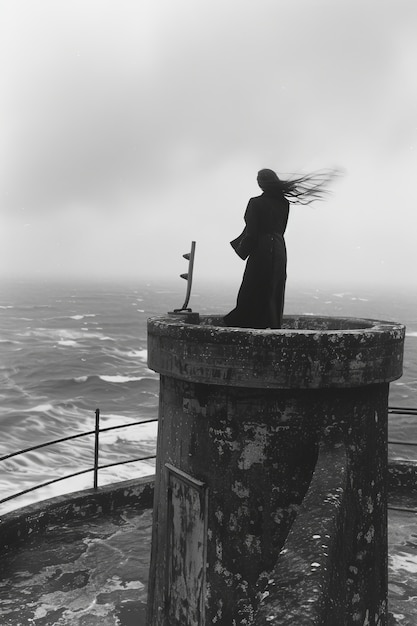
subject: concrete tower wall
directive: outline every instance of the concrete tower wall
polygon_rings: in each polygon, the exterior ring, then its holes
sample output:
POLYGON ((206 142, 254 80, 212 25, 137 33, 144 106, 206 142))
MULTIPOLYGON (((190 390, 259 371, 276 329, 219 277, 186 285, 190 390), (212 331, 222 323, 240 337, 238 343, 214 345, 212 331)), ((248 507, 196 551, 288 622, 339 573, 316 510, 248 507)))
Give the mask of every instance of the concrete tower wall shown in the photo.
MULTIPOLYGON (((195 316, 187 321, 176 316, 149 320, 148 348, 149 366, 161 374, 159 425, 153 535, 147 622, 153 626, 228 625, 261 624, 262 612, 267 623, 278 623, 280 597, 273 592, 275 582, 280 581, 279 566, 289 559, 296 565, 297 554, 287 555, 286 540, 312 480, 321 441, 346 446, 345 484, 340 484, 337 500, 349 513, 340 517, 339 532, 350 538, 349 550, 342 549, 336 539, 332 560, 312 567, 334 571, 336 554, 340 567, 333 579, 339 591, 336 604, 325 606, 325 612, 340 611, 352 625, 358 615, 369 615, 369 624, 385 624, 387 587, 386 493, 388 383, 401 375, 404 328, 396 324, 344 318, 287 317, 286 328, 278 331, 222 328, 216 318, 195 316)), ((302 577, 305 563, 296 576, 302 577)), ((313 532, 321 537, 321 528, 313 532)))

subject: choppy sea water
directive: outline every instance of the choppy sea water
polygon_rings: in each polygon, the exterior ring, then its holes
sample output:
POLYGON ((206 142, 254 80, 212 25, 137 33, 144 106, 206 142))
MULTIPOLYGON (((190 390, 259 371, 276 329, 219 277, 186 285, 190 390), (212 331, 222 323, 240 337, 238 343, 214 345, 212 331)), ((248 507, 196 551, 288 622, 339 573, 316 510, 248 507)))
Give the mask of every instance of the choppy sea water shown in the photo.
MULTIPOLYGON (((100 408, 102 427, 157 418, 159 376, 147 368, 146 319, 180 307, 184 301, 185 283, 179 279, 171 284, 153 283, 94 283, 4 282, 0 288, 0 457, 41 443, 94 429, 95 408, 100 408)), ((390 406, 417 407, 417 297, 411 292, 394 293, 362 288, 343 292, 329 288, 297 288, 288 286, 285 313, 359 316, 403 322, 407 327, 403 378, 390 385, 390 406)), ((0 462, 0 500, 11 494, 59 476, 91 468, 93 463, 93 436, 88 436, 31 452, 0 462)), ((142 425, 115 430, 100 435, 100 465, 154 454, 156 441, 156 422, 149 422, 142 425)), ((196 312, 222 314, 234 307, 237 286, 219 286, 194 284, 190 305, 196 312)), ((0 512, 55 495, 92 486, 92 472, 47 487, 0 506, 0 512)), ((143 461, 113 467, 100 472, 99 485, 153 473, 153 461, 143 461)), ((390 437, 404 441, 417 440, 417 419, 406 416, 393 416, 390 421, 390 437)), ((417 459, 417 449, 397 446, 390 451, 391 456, 417 459)))

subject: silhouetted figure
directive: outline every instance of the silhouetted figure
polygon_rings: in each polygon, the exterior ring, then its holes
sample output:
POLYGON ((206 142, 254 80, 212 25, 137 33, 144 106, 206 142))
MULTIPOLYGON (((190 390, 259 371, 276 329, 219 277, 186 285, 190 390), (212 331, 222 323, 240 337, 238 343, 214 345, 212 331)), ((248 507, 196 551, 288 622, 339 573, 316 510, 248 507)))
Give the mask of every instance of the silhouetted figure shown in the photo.
POLYGON ((259 196, 250 199, 244 217, 246 225, 240 236, 231 243, 238 255, 247 261, 241 286, 238 293, 236 307, 223 318, 227 326, 258 328, 281 328, 283 314, 286 279, 287 256, 284 236, 289 214, 289 198, 293 203, 306 204, 323 197, 326 192, 325 183, 336 174, 332 171, 309 175, 289 180, 281 180, 273 170, 263 169, 258 172, 257 181, 263 193, 259 196))

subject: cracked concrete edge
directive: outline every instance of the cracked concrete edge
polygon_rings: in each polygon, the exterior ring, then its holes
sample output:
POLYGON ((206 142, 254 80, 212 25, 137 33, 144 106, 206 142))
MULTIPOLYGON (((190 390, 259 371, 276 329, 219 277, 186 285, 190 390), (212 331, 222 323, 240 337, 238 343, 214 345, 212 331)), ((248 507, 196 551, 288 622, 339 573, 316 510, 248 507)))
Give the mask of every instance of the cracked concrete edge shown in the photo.
POLYGON ((0 554, 14 547, 33 533, 42 532, 49 525, 58 524, 63 521, 84 519, 88 519, 100 515, 106 515, 126 506, 136 505, 140 509, 148 509, 153 507, 154 481, 155 476, 151 475, 114 483, 93 489, 84 490, 62 495, 11 511, 3 515, 0 520, 0 554))

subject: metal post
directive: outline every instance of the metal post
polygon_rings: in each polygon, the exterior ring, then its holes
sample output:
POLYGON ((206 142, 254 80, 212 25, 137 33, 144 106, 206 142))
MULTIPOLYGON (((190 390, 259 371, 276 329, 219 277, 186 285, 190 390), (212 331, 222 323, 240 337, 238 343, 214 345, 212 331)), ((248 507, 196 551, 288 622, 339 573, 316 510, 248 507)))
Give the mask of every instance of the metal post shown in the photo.
POLYGON ((98 485, 98 470, 99 448, 99 427, 100 413, 100 409, 97 408, 95 412, 95 437, 94 460, 94 489, 97 489, 98 485))
POLYGON ((187 280, 187 288, 185 300, 183 305, 180 309, 176 309, 171 313, 187 312, 191 313, 192 311, 188 306, 189 301, 191 293, 192 281, 193 276, 194 258, 195 254, 196 242, 192 240, 191 245, 191 249, 190 253, 183 254, 183 258, 189 261, 188 269, 187 273, 180 274, 180 277, 187 280))
POLYGON ((182 310, 187 310, 188 305, 191 293, 192 282, 194 261, 196 242, 192 240, 191 248, 191 252, 183 255, 184 258, 189 261, 189 268, 187 274, 181 274, 181 277, 187 280, 187 289, 185 301, 182 307, 182 310))

